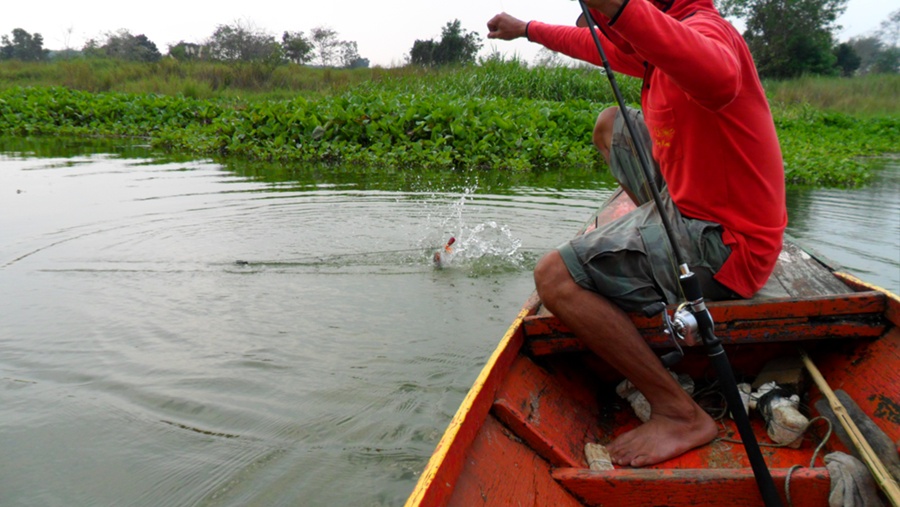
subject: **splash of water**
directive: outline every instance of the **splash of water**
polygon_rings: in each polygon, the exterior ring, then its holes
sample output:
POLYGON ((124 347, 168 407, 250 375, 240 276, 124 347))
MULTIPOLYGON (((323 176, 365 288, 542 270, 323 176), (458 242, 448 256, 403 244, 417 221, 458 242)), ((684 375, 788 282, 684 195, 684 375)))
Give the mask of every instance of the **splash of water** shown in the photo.
POLYGON ((471 225, 466 220, 466 206, 473 198, 476 187, 465 188, 460 197, 449 205, 448 211, 439 224, 429 235, 434 234, 435 230, 441 235, 441 245, 449 238, 454 238, 454 242, 450 248, 434 245, 433 240, 428 241, 430 253, 440 252, 440 260, 434 259, 437 266, 443 268, 467 269, 472 276, 479 276, 498 272, 517 271, 526 268, 530 260, 521 250, 522 240, 514 236, 508 225, 491 220, 471 225))

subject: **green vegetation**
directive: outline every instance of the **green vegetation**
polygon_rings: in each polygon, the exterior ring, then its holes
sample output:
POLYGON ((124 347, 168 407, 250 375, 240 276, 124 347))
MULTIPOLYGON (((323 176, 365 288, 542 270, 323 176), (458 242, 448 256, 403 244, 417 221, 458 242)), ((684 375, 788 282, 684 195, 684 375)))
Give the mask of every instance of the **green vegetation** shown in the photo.
POLYGON ((787 182, 795 184, 837 186, 854 186, 863 184, 869 180, 872 167, 879 165, 878 155, 899 153, 900 147, 896 142, 900 137, 900 75, 873 74, 850 79, 812 76, 786 81, 768 81, 764 83, 773 110, 785 161, 787 182))
MULTIPOLYGON (((102 60, 45 64, 0 63, 0 132, 22 135, 132 136, 146 138, 155 146, 195 155, 332 165, 357 164, 383 171, 458 170, 536 171, 555 170, 604 170, 603 163, 589 142, 596 113, 614 102, 604 75, 596 70, 580 68, 528 68, 519 62, 493 59, 476 66, 425 69, 413 66, 397 69, 315 70, 297 66, 231 65, 166 60, 147 64, 111 64, 102 60)), ((832 78, 772 86, 772 103, 786 163, 789 184, 850 186, 866 183, 874 157, 897 150, 896 139, 900 138, 900 109, 897 97, 898 75, 848 79, 832 78), (839 89, 840 103, 827 98, 830 87, 839 89)), ((639 80, 619 78, 627 102, 639 103, 639 80)))
POLYGON ((48 63, 32 63, 16 61, 0 61, 0 90, 16 87, 48 87, 59 86, 90 92, 152 93, 206 99, 281 99, 320 93, 331 94, 342 91, 353 85, 379 80, 388 72, 379 68, 346 70, 310 68, 297 65, 273 65, 261 62, 240 62, 190 61, 182 62, 172 59, 165 59, 152 63, 129 62, 106 59, 91 58, 59 61, 48 63))
POLYGON ((872 157, 898 151, 896 140, 900 137, 900 116, 861 118, 841 113, 828 113, 805 105, 778 110, 775 119, 785 163, 786 181, 791 184, 826 186, 859 186, 870 180, 872 169, 884 165, 872 157))
POLYGON ((870 74, 865 76, 848 79, 816 76, 808 76, 792 80, 780 81, 775 80, 765 81, 764 85, 771 104, 776 109, 806 104, 823 111, 844 113, 855 117, 900 116, 900 75, 892 74, 870 74))

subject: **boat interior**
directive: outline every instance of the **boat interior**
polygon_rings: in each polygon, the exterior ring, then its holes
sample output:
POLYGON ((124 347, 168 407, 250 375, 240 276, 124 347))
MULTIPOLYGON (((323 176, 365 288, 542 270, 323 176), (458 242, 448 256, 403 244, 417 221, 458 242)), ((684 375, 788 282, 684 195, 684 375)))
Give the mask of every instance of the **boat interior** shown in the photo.
MULTIPOLYGON (((727 410, 703 344, 684 345, 684 357, 670 369, 694 380, 693 397, 716 419, 721 428, 715 441, 652 467, 592 470, 585 455, 586 443, 604 444, 641 423, 628 401, 615 393, 623 377, 584 347, 579 340, 532 295, 521 318, 519 352, 497 361, 508 361, 508 372, 485 389, 495 389, 486 420, 471 438, 449 504, 454 505, 578 505, 709 505, 752 506, 763 504, 739 433, 727 410)), ((751 300, 708 303, 709 309, 737 380, 757 388, 756 380, 775 380, 799 396, 799 409, 809 422, 793 445, 776 444, 768 436, 769 425, 757 410, 748 410, 753 429, 771 475, 786 506, 827 506, 832 480, 823 457, 835 451, 859 455, 800 360, 800 350, 806 351, 829 385, 854 407, 849 411, 866 422, 873 445, 894 474, 900 473, 897 445, 900 434, 900 385, 897 381, 900 364, 900 305, 894 296, 834 270, 792 242, 786 242, 776 269, 765 288, 751 300)), ((646 341, 661 354, 673 349, 673 339, 664 333, 662 316, 631 315, 646 341)))

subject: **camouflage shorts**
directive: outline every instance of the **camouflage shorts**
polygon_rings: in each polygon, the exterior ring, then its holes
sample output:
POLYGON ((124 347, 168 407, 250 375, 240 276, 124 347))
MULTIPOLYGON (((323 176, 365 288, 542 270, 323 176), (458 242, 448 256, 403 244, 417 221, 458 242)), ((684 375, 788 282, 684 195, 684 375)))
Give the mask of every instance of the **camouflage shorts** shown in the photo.
MULTIPOLYGON (((628 214, 561 245, 558 249, 571 275, 580 286, 605 296, 627 311, 636 311, 654 302, 665 301, 670 304, 683 300, 678 280, 678 266, 671 249, 632 141, 620 111, 616 116, 610 156, 611 171, 621 184, 638 202, 639 206, 628 214)), ((710 300, 738 298, 735 293, 711 278, 732 252, 722 241, 720 224, 683 217, 670 198, 651 152, 651 141, 640 110, 628 109, 632 122, 642 139, 642 143, 658 184, 664 208, 685 261, 697 275, 706 298, 710 300)))

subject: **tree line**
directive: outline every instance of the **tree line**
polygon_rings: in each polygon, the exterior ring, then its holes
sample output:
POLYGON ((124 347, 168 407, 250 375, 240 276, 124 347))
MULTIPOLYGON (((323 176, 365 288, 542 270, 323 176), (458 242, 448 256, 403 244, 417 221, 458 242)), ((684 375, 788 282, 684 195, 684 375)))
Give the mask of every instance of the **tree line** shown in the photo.
MULTIPOLYGON (((0 37, 0 60, 45 61, 55 58, 102 57, 129 61, 154 62, 166 56, 182 61, 199 60, 230 62, 262 62, 276 64, 291 62, 296 64, 349 69, 370 67, 369 60, 360 56, 357 43, 341 39, 337 31, 323 26, 314 28, 307 34, 302 31, 284 31, 279 40, 273 35, 248 23, 239 21, 232 24, 219 25, 212 34, 201 43, 179 42, 169 46, 167 54, 163 55, 156 44, 143 34, 136 35, 125 29, 106 33, 103 37, 89 39, 80 50, 69 49, 53 52, 43 47, 43 37, 38 33, 32 34, 21 28, 14 29, 11 34, 0 37)), ((463 30, 459 20, 454 20, 445 26, 440 40, 416 40, 407 59, 412 63, 425 66, 472 63, 481 47, 477 33, 463 30)))
POLYGON ((369 61, 359 55, 356 42, 341 40, 335 30, 325 27, 314 27, 308 35, 301 31, 283 33, 280 41, 273 35, 248 23, 238 21, 232 24, 219 25, 212 34, 200 43, 179 42, 169 46, 167 54, 163 55, 156 44, 143 34, 133 34, 126 29, 106 33, 103 37, 89 39, 80 50, 68 49, 52 53, 43 47, 43 39, 40 33, 31 34, 20 28, 13 29, 11 36, 3 36, 0 40, 0 59, 15 59, 25 61, 44 61, 52 58, 99 57, 142 62, 155 62, 166 56, 179 60, 240 61, 274 63, 292 62, 300 64, 315 64, 325 67, 341 67, 345 68, 368 67, 369 61))
MULTIPOLYGON (((760 76, 765 78, 786 79, 807 75, 863 75, 873 73, 900 73, 900 9, 893 12, 876 31, 838 43, 835 33, 841 28, 835 22, 846 8, 848 0, 716 0, 717 6, 724 16, 742 20, 746 27, 743 35, 754 57, 760 76)), ((314 28, 307 34, 302 31, 284 31, 279 41, 273 34, 241 22, 221 25, 202 43, 182 42, 169 46, 167 56, 180 60, 259 61, 277 64, 289 62, 306 65, 343 68, 369 67, 369 60, 360 56, 356 42, 342 40, 336 31, 325 27, 314 28)), ((427 66, 473 63, 482 45, 478 33, 464 31, 458 19, 444 25, 439 39, 416 40, 406 57, 409 64, 427 66)), ((144 35, 134 35, 125 29, 87 42, 81 51, 70 50, 59 52, 61 56, 98 56, 128 60, 153 62, 163 57, 157 46, 144 35)), ((0 40, 0 60, 42 61, 51 58, 51 52, 44 49, 42 36, 18 28, 0 40)))
POLYGON ((835 22, 846 9, 848 0, 717 0, 717 6, 724 16, 743 20, 747 26, 743 34, 752 53, 760 75, 767 78, 784 79, 808 75, 863 75, 871 73, 900 73, 900 48, 897 43, 900 30, 900 9, 893 12, 881 23, 880 28, 866 35, 854 37, 845 42, 837 42, 835 34, 841 27, 835 22))

